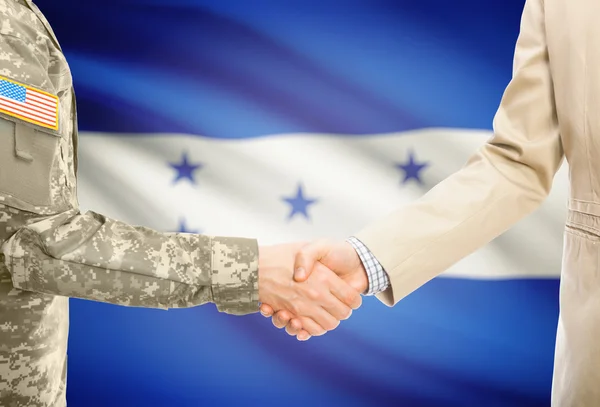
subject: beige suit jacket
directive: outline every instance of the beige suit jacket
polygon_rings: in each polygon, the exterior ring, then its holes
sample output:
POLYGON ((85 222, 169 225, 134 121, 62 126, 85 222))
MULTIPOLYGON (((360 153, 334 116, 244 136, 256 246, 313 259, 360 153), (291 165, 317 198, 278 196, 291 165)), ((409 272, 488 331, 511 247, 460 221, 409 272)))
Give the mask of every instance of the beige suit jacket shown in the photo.
POLYGON ((370 225, 357 235, 380 261, 390 276, 391 287, 378 297, 390 306, 474 251, 486 244, 539 207, 550 191, 555 174, 565 156, 569 165, 570 195, 565 233, 560 295, 561 310, 557 333, 552 398, 552 406, 600 406, 600 84, 600 0, 526 0, 515 52, 513 77, 506 89, 494 120, 494 135, 468 162, 462 169, 437 185, 419 200, 370 225))

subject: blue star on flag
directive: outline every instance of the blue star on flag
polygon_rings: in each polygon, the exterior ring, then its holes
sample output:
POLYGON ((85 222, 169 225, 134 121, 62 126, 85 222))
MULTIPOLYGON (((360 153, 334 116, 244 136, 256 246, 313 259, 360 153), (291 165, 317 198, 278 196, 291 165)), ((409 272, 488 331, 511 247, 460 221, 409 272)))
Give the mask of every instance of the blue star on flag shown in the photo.
POLYGON ((285 197, 281 199, 291 205, 291 211, 288 217, 288 221, 297 214, 302 214, 307 220, 309 217, 307 210, 309 206, 317 202, 317 199, 309 199, 304 197, 303 187, 301 183, 299 183, 295 197, 285 197))
POLYGON ((177 175, 173 182, 176 183, 180 180, 184 179, 188 179, 192 184, 195 184, 194 173, 198 169, 202 168, 202 164, 191 164, 188 160, 188 156, 186 151, 182 155, 182 159, 181 163, 169 163, 170 166, 177 171, 177 175))
POLYGON ((179 222, 179 227, 178 232, 181 233, 190 233, 197 234, 201 233, 201 231, 196 229, 188 229, 187 227, 186 220, 183 218, 181 218, 179 222))
POLYGON ((412 179, 421 184, 423 183, 421 179, 421 171, 430 165, 426 162, 420 163, 416 161, 414 153, 411 150, 409 153, 408 163, 398 164, 395 167, 404 172, 404 178, 401 183, 405 184, 412 179))

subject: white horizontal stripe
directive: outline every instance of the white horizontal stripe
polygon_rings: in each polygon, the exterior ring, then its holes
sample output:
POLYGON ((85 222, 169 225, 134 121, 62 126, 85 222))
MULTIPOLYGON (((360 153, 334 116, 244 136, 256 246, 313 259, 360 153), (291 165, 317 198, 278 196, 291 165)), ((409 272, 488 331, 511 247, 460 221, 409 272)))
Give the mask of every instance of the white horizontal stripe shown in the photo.
POLYGON ((56 99, 47 95, 34 90, 29 89, 31 90, 28 90, 28 94, 33 97, 41 103, 44 103, 51 106, 52 105, 56 106, 56 99))
MULTIPOLYGON (((206 234, 255 237, 263 244, 328 237, 344 239, 378 218, 417 199, 428 189, 462 167, 468 159, 492 134, 487 131, 444 129, 426 129, 412 132, 372 136, 282 135, 240 140, 219 140, 181 135, 111 136, 95 133, 83 133, 80 142, 79 169, 79 195, 82 206, 119 219, 165 231, 177 230, 179 216, 185 216, 189 228, 200 228, 206 234), (432 165, 423 171, 424 187, 413 183, 401 185, 402 174, 394 167, 394 163, 406 161, 410 149, 415 152, 417 161, 429 161, 432 165), (305 196, 320 200, 309 208, 310 222, 299 215, 288 222, 290 206, 281 200, 295 195, 298 180, 303 182, 305 196), (197 186, 186 181, 172 184, 175 173, 167 162, 180 162, 183 150, 188 151, 190 163, 200 162, 204 167, 196 172, 197 186)), ((535 277, 558 277, 560 273, 563 229, 568 191, 567 172, 564 166, 555 179, 554 189, 540 209, 500 237, 450 268, 443 276, 486 279, 535 277)))
POLYGON ((27 103, 24 103, 0 96, 0 101, 3 101, 4 104, 8 104, 13 106, 18 109, 24 111, 29 111, 38 116, 43 117, 48 120, 55 121, 56 119, 56 113, 49 114, 44 112, 40 112, 38 109, 34 109, 30 107, 27 103))
POLYGON ((6 103, 10 103, 21 109, 31 110, 36 112, 40 115, 52 120, 56 120, 56 110, 52 111, 53 110, 47 110, 41 111, 43 110, 31 106, 30 103, 25 102, 25 103, 17 101, 13 99, 7 98, 3 96, 0 96, 0 100, 4 100, 6 103))
POLYGON ((51 126, 55 126, 56 121, 54 121, 39 117, 28 111, 24 111, 15 107, 14 104, 8 103, 3 100, 0 100, 0 108, 17 114, 21 116, 47 124, 51 126))
POLYGON ((54 103, 54 105, 50 106, 43 104, 31 99, 32 98, 28 98, 27 100, 27 104, 34 106, 50 114, 56 114, 56 111, 57 103, 54 103))
POLYGON ((30 109, 39 113, 45 115, 54 119, 56 116, 56 106, 53 108, 42 107, 38 107, 32 103, 30 99, 26 103, 11 100, 11 102, 13 102, 18 105, 23 107, 24 108, 30 109))

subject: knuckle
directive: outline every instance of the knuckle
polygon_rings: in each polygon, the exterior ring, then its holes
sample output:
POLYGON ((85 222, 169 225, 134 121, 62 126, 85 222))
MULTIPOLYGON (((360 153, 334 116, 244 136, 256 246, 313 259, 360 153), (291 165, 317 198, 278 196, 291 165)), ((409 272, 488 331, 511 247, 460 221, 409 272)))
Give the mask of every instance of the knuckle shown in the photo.
POLYGON ((349 292, 344 295, 343 302, 347 304, 348 305, 355 304, 353 303, 357 302, 357 296, 359 296, 355 293, 349 292))
POLYGON ((303 310, 304 312, 304 307, 302 303, 299 301, 293 301, 289 306, 290 311, 295 315, 304 315, 303 310))
POLYGON ((306 294, 309 299, 315 301, 319 299, 320 299, 320 293, 316 288, 312 288, 312 287, 307 290, 306 294))
POLYGON ((294 319, 290 322, 290 326, 294 329, 298 331, 303 328, 301 323, 298 319, 294 319))

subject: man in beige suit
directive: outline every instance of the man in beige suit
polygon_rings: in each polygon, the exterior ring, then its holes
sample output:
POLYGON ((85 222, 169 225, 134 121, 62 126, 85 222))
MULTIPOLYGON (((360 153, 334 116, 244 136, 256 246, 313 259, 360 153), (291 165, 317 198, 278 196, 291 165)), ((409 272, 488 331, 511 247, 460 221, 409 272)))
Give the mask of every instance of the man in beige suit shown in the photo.
MULTIPOLYGON (((558 324, 552 396, 552 406, 600 406, 600 179, 600 10, 600 2, 593 0, 526 0, 515 53, 513 77, 506 89, 494 120, 494 135, 468 162, 462 169, 437 185, 420 199, 373 223, 356 235, 372 255, 362 258, 366 268, 375 260, 384 270, 384 278, 389 278, 389 286, 376 296, 384 303, 391 306, 457 262, 504 232, 525 216, 536 210, 549 193, 556 172, 565 155, 569 164, 571 186, 565 235, 560 297, 561 312, 558 324)), ((363 273, 359 258, 347 243, 317 242, 306 248, 297 258, 297 279, 307 275, 316 261, 320 261, 349 280, 363 273)), ((307 335, 293 319, 288 326, 288 332, 307 340, 307 335)), ((281 312, 273 321, 280 326, 288 321, 290 314, 281 312)), ((263 313, 269 316, 271 309, 263 305, 263 313)))

